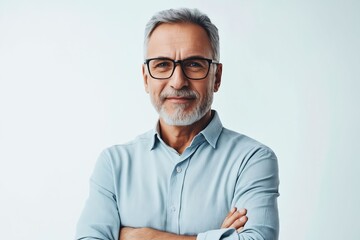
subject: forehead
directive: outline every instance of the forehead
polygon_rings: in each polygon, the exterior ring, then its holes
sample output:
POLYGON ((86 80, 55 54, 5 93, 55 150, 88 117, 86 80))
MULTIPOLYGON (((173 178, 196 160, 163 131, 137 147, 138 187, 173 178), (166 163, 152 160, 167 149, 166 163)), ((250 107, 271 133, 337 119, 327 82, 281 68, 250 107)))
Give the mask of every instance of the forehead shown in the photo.
POLYGON ((147 57, 157 57, 161 56, 180 59, 192 56, 199 56, 211 58, 212 56, 212 51, 210 41, 208 36, 205 30, 200 26, 195 24, 189 23, 162 23, 154 29, 149 39, 147 47, 147 57))

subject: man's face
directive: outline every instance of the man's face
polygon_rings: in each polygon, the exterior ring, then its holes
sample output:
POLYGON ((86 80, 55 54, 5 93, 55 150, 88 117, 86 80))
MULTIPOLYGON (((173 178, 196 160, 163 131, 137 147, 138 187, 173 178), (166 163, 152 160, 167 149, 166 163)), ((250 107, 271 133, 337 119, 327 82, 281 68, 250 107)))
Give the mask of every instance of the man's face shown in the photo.
MULTIPOLYGON (((213 92, 217 91, 220 85, 221 79, 222 65, 211 64, 207 77, 200 80, 192 80, 187 78, 183 73, 178 63, 173 74, 169 79, 158 80, 151 77, 145 64, 143 66, 143 73, 145 89, 150 95, 151 101, 163 121, 169 125, 189 125, 201 119, 206 113, 210 111, 213 98, 213 92)), ((199 57, 211 59, 213 56, 208 36, 204 29, 197 25, 186 23, 175 23, 173 24, 165 23, 158 26, 152 33, 147 45, 147 58, 157 58, 161 57, 176 60, 181 60, 193 57, 199 57)))

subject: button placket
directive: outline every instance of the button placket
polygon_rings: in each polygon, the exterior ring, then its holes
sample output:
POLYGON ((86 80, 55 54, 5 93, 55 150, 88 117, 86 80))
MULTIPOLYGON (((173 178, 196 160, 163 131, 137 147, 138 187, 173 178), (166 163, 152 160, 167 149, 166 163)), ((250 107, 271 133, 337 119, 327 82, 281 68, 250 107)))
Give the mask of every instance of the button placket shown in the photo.
POLYGON ((166 228, 167 231, 176 233, 180 235, 180 225, 179 220, 181 208, 181 201, 184 181, 186 170, 189 165, 190 159, 191 159, 191 155, 195 152, 195 148, 188 148, 182 155, 178 156, 176 162, 178 163, 174 167, 170 178, 170 182, 168 196, 169 196, 168 201, 166 228))
POLYGON ((175 165, 171 176, 170 187, 169 192, 170 190, 170 199, 168 211, 169 214, 167 220, 169 227, 172 232, 178 232, 179 230, 179 217, 181 205, 181 198, 184 180, 184 175, 185 177, 184 170, 186 165, 189 160, 185 160, 175 165))
POLYGON ((182 168, 179 166, 176 167, 176 172, 179 173, 183 172, 182 171, 182 168))

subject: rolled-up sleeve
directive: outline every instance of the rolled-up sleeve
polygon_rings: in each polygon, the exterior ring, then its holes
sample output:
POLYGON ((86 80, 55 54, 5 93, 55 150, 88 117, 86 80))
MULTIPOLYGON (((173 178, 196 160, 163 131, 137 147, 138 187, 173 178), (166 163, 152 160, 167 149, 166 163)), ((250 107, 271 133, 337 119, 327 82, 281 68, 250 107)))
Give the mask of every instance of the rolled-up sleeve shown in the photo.
POLYGON ((78 240, 90 240, 94 239, 111 240, 117 240, 119 236, 120 219, 116 202, 116 197, 114 193, 114 188, 112 172, 112 168, 108 161, 106 152, 104 152, 100 155, 90 180, 90 188, 89 195, 77 225, 75 239, 78 240))
POLYGON ((246 208, 248 220, 243 231, 239 233, 233 229, 223 229, 208 231, 197 235, 197 240, 254 240, 274 240, 278 239, 279 231, 279 222, 277 202, 277 198, 279 195, 278 189, 279 183, 277 158, 271 149, 262 146, 251 151, 239 169, 238 179, 234 193, 233 206, 240 208, 246 208))

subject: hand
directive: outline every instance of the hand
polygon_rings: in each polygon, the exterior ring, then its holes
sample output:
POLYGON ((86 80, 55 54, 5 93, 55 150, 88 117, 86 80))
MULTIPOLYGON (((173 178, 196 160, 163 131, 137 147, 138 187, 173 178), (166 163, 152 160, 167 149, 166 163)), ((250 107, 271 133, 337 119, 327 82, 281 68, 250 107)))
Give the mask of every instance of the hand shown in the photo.
POLYGON ((235 207, 231 209, 231 210, 226 217, 221 227, 222 228, 235 228, 238 232, 242 231, 244 226, 248 219, 246 215, 247 211, 247 210, 243 208, 244 209, 237 210, 237 208, 235 207))

